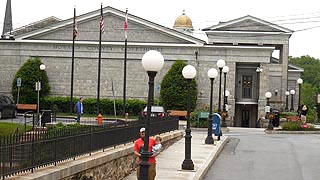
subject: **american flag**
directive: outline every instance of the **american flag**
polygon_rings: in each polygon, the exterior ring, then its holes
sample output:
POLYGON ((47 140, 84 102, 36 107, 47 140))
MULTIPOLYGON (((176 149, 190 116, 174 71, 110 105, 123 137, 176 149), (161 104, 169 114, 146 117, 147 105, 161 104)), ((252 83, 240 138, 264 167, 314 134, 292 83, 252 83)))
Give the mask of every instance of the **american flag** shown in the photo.
POLYGON ((77 39, 76 38, 78 34, 78 30, 76 16, 76 10, 74 7, 74 17, 73 21, 74 19, 73 24, 73 39, 77 39))
POLYGON ((101 4, 101 9, 100 22, 100 29, 101 33, 103 33, 105 29, 104 20, 103 15, 103 11, 102 6, 101 4))
POLYGON ((125 39, 127 39, 127 35, 128 21, 128 9, 126 9, 126 11, 124 25, 125 39))

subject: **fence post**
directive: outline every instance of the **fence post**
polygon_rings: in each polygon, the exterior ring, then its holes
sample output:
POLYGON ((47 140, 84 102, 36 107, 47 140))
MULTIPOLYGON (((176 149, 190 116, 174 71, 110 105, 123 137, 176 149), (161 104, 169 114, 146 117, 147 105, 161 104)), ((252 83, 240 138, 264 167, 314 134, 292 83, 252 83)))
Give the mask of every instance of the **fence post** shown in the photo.
MULTIPOLYGON (((57 140, 59 139, 55 139, 54 142, 54 148, 55 156, 54 154, 55 158, 55 162, 54 164, 56 167, 57 161, 57 140)), ((57 131, 55 129, 54 134, 57 135, 57 131)))
POLYGON ((10 154, 9 152, 10 166, 10 170, 12 167, 12 163, 13 149, 13 142, 12 144, 13 139, 13 135, 10 135, 9 138, 9 147, 10 151, 9 149, 10 154))
POLYGON ((74 155, 73 160, 75 160, 76 152, 76 137, 74 133, 72 134, 74 138, 74 155))
POLYGON ((91 152, 93 148, 92 147, 92 125, 90 125, 90 157, 92 153, 91 152))
POLYGON ((0 137, 0 158, 2 166, 1 170, 0 170, 2 175, 2 179, 4 180, 5 178, 4 172, 5 168, 4 170, 4 163, 5 165, 4 160, 4 154, 3 153, 4 149, 4 145, 2 145, 2 137, 0 137))
MULTIPOLYGON (((32 165, 31 171, 33 174, 33 170, 34 168, 33 169, 34 159, 34 155, 33 157, 34 151, 34 137, 35 133, 34 128, 31 135, 32 137, 32 144, 31 159, 31 167, 32 165)), ((34 114, 33 116, 33 123, 34 121, 34 114)))
POLYGON ((33 120, 32 118, 33 125, 33 131, 34 129, 34 124, 35 120, 34 113, 33 114, 33 120))

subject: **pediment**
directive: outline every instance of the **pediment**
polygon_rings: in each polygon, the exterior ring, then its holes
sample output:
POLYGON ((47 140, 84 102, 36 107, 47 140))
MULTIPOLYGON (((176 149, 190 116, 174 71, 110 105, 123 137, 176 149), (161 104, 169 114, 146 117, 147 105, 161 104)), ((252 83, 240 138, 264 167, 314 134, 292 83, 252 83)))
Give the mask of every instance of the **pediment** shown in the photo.
MULTIPOLYGON (((161 43, 184 44, 204 44, 205 42, 192 36, 188 35, 152 22, 130 14, 128 16, 128 42, 151 43, 161 43)), ((24 40, 38 40, 61 41, 72 41, 73 17, 72 18, 59 22, 50 26, 41 28, 36 30, 19 35, 14 38, 24 40)), ((101 37, 103 42, 123 42, 125 38, 123 28, 125 12, 113 8, 108 6, 108 7, 103 8, 104 15, 103 13, 105 27, 105 31, 101 37)), ((100 29, 99 30, 100 13, 100 9, 95 11, 77 16, 78 35, 76 41, 99 41, 100 29)))
POLYGON ((203 29, 205 31, 230 31, 249 32, 271 32, 292 33, 293 31, 291 30, 277 25, 264 20, 253 17, 248 15, 240 18, 225 22, 222 22, 217 25, 216 25, 203 29))

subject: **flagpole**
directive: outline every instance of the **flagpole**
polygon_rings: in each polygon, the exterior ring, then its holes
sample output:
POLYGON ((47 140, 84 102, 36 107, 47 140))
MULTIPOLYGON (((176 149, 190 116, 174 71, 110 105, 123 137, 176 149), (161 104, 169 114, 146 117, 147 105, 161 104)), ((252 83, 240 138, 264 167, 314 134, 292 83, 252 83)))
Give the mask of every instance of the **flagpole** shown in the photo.
POLYGON ((127 67, 126 69, 127 63, 127 31, 126 33, 128 24, 127 19, 128 9, 126 9, 125 20, 124 24, 125 38, 125 44, 124 61, 124 77, 123 94, 123 115, 125 118, 126 114, 126 71, 127 67))
POLYGON ((101 66, 101 45, 102 33, 104 28, 103 15, 102 2, 101 5, 101 13, 100 22, 100 26, 99 30, 100 28, 99 41, 99 50, 98 67, 98 77, 97 94, 97 114, 99 114, 100 110, 100 82, 101 66))
POLYGON ((72 48, 72 56, 71 73, 71 82, 70 99, 70 114, 72 114, 73 110, 73 88, 74 72, 74 52, 75 40, 77 32, 75 32, 77 27, 76 26, 76 9, 74 6, 74 14, 73 29, 72 33, 73 37, 72 48))

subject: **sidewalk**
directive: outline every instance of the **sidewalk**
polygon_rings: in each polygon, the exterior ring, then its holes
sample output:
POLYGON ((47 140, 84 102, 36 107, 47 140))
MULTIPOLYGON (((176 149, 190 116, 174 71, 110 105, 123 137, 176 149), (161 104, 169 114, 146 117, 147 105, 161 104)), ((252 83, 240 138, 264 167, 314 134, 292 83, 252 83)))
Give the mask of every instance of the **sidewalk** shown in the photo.
MULTIPOLYGON (((194 170, 191 171, 187 170, 182 170, 181 166, 185 157, 185 138, 183 138, 169 147, 169 148, 160 153, 157 157, 157 171, 156 180, 200 180, 204 177, 211 165, 217 157, 220 152, 227 141, 228 136, 222 136, 220 141, 215 140, 215 144, 209 145, 204 143, 207 136, 206 132, 202 130, 200 131, 191 131, 192 138, 191 143, 191 158, 194 164, 194 170)), ((123 180, 137 180, 136 171, 135 171, 128 176, 123 180)))

